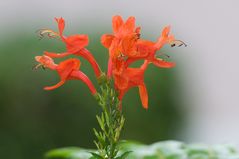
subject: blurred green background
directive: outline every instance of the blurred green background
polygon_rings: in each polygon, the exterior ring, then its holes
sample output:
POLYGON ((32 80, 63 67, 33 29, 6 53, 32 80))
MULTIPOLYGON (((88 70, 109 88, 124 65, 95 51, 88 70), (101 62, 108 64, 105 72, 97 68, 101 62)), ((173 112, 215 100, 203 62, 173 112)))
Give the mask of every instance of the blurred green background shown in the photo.
MULTIPOLYGON (((38 40, 37 34, 34 33, 35 29, 27 30, 23 29, 11 34, 6 35, 1 39, 0 46, 1 50, 0 59, 0 70, 1 74, 0 83, 0 150, 1 158, 14 159, 41 159, 43 154, 50 149, 71 146, 76 146, 88 148, 95 148, 93 143, 94 137, 92 128, 97 126, 95 115, 100 113, 99 107, 86 86, 81 81, 69 81, 60 88, 53 91, 44 91, 42 87, 54 84, 59 81, 57 74, 53 71, 40 69, 36 70, 31 69, 36 63, 33 56, 41 55, 43 51, 64 52, 64 46, 61 41, 46 39, 38 40)), ((149 109, 145 110, 142 108, 137 88, 131 89, 126 95, 123 101, 123 111, 126 118, 126 123, 122 135, 122 139, 135 140, 148 144, 159 140, 176 139, 180 140, 180 133, 183 128, 185 119, 184 120, 181 98, 178 93, 181 91, 177 68, 169 69, 160 69, 150 65, 146 72, 145 79, 149 94, 149 109)), ((106 71, 108 52, 100 43, 100 36, 104 33, 106 29, 110 32, 110 28, 100 29, 97 33, 89 33, 90 41, 88 49, 92 52, 102 68, 106 71)), ((97 83, 93 71, 89 64, 82 58, 82 70, 89 76, 97 87, 97 83)))

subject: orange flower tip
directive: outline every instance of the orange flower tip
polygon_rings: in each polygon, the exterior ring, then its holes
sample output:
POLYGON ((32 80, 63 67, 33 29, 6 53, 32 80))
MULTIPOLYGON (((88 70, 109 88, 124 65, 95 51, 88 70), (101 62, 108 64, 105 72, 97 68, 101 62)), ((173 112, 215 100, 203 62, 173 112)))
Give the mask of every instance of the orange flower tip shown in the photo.
POLYGON ((148 110, 148 105, 143 105, 143 108, 146 110, 148 110))
POLYGON ((43 66, 50 69, 55 70, 57 66, 54 62, 54 60, 52 58, 45 55, 41 56, 35 56, 35 60, 41 64, 43 66))
POLYGON ((171 27, 169 24, 168 26, 164 27, 162 32, 162 36, 165 37, 167 37, 169 34, 171 27))
POLYGON ((44 87, 43 89, 47 91, 54 90, 49 87, 44 87))
POLYGON ((42 56, 35 56, 35 60, 40 63, 45 64, 43 63, 48 63, 53 62, 53 59, 48 56, 44 55, 42 56))
POLYGON ((47 59, 49 57, 44 55, 42 56, 35 56, 35 60, 40 63, 41 63, 47 59))
POLYGON ((60 17, 56 17, 54 18, 57 23, 64 23, 64 18, 60 17))
POLYGON ((38 62, 39 62, 42 56, 35 56, 35 60, 38 62))
POLYGON ((164 60, 160 58, 157 58, 152 61, 151 62, 156 66, 162 68, 171 68, 177 65, 176 64, 175 62, 169 62, 164 60))
POLYGON ((123 24, 124 23, 122 17, 118 15, 114 15, 116 16, 113 16, 112 20, 113 30, 114 33, 118 32, 121 27, 123 24))

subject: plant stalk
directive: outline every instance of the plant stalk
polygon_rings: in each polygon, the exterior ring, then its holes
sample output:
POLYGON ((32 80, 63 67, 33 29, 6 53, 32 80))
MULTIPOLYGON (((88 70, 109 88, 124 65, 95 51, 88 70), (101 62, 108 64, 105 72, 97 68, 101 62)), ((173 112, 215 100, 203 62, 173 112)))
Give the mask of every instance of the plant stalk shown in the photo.
POLYGON ((106 80, 102 83, 101 84, 100 89, 101 91, 96 96, 98 103, 102 110, 101 116, 97 115, 96 117, 100 128, 100 130, 98 130, 94 129, 94 132, 97 139, 97 141, 94 141, 95 145, 96 145, 98 150, 98 154, 92 154, 96 157, 100 159, 115 159, 117 155, 119 150, 118 145, 121 132, 122 129, 124 125, 125 119, 123 116, 122 112, 119 107, 120 103, 118 99, 118 95, 114 88, 108 80, 106 80))

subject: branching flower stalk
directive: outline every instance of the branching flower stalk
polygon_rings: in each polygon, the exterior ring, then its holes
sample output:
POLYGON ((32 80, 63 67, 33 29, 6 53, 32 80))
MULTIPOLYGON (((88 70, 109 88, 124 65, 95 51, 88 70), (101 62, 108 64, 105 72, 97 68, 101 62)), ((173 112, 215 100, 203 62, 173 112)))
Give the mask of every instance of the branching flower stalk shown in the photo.
POLYGON ((96 98, 100 107, 101 107, 102 111, 101 115, 96 116, 100 129, 98 132, 96 129, 93 129, 96 137, 98 141, 94 141, 94 142, 97 147, 100 156, 104 159, 113 159, 116 157, 119 150, 118 145, 119 140, 122 128, 123 128, 125 120, 121 110, 119 109, 120 103, 117 92, 115 90, 111 85, 110 81, 106 81, 100 85, 100 91, 101 93, 96 94, 96 98))
POLYGON ((35 60, 39 63, 35 66, 35 70, 41 66, 57 72, 60 78, 60 80, 56 85, 44 87, 45 90, 53 90, 61 86, 70 80, 79 80, 85 83, 88 87, 91 93, 97 100, 102 110, 101 115, 96 115, 100 130, 93 129, 98 141, 94 141, 98 149, 97 153, 92 153, 93 157, 99 159, 125 159, 129 152, 125 152, 119 156, 118 153, 119 149, 118 145, 121 133, 125 120, 121 111, 122 105, 122 100, 126 92, 133 87, 138 87, 143 108, 148 109, 148 94, 146 85, 144 81, 144 73, 150 63, 160 68, 172 68, 176 63, 166 61, 159 56, 165 55, 156 53, 166 44, 173 46, 171 47, 187 45, 180 40, 175 39, 173 35, 170 34, 170 27, 166 26, 163 30, 160 36, 156 42, 145 40, 140 38, 140 27, 135 27, 135 17, 130 17, 124 22, 121 16, 113 16, 112 22, 113 34, 104 34, 101 38, 101 42, 104 47, 108 49, 109 54, 107 76, 102 71, 92 53, 86 48, 89 42, 88 36, 83 34, 78 34, 67 36, 63 34, 65 27, 65 20, 62 18, 55 18, 58 25, 58 33, 50 29, 40 29, 38 32, 41 40, 45 35, 50 38, 58 38, 65 44, 66 50, 65 52, 59 53, 44 51, 43 56, 35 56, 35 60), (81 71, 81 61, 77 57, 81 57, 87 60, 90 64, 94 71, 95 75, 99 82, 100 91, 98 91, 88 76, 81 71), (130 67, 132 63, 133 63, 139 60, 144 60, 143 64, 137 68, 130 67), (70 58, 63 60, 57 64, 54 60, 56 58, 62 58, 70 55, 77 56, 74 58, 70 58))

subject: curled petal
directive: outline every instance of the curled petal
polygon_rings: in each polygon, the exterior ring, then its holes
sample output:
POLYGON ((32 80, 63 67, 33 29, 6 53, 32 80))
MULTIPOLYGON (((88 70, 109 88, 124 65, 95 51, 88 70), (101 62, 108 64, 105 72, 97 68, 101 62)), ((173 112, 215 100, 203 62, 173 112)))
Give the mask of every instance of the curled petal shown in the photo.
POLYGON ((171 68, 175 66, 176 64, 173 62, 168 62, 163 60, 159 58, 154 58, 156 59, 152 60, 152 63, 156 66, 162 68, 171 68))
POLYGON ((113 16, 112 21, 113 32, 116 33, 117 33, 123 24, 123 20, 121 16, 117 15, 115 16, 113 16))
POLYGON ((148 96, 147 89, 144 83, 141 85, 139 85, 139 91, 142 104, 145 109, 148 109, 148 96))
POLYGON ((105 34, 101 36, 101 42, 104 47, 109 48, 110 47, 112 42, 114 38, 114 36, 113 35, 105 34))
POLYGON ((94 86, 90 80, 83 72, 79 71, 73 71, 71 74, 71 78, 80 80, 84 82, 88 87, 93 95, 97 93, 97 92, 94 86))
POLYGON ((55 19, 58 24, 58 28, 60 36, 62 36, 65 26, 65 22, 63 18, 62 17, 60 18, 55 18, 55 19))
POLYGON ((61 86, 66 82, 64 81, 60 81, 60 82, 53 86, 50 86, 44 87, 44 90, 52 90, 57 88, 61 86))

